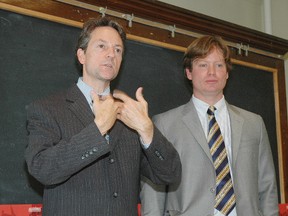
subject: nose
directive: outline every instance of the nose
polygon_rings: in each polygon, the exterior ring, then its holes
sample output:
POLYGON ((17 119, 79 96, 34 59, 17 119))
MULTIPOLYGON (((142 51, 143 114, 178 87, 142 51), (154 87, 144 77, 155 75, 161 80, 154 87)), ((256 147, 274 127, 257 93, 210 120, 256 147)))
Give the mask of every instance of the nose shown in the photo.
POLYGON ((115 57, 115 49, 113 47, 109 47, 107 50, 107 56, 108 58, 112 58, 115 57))
POLYGON ((210 75, 214 75, 216 71, 215 67, 213 66, 215 65, 209 65, 208 70, 208 74, 210 75))

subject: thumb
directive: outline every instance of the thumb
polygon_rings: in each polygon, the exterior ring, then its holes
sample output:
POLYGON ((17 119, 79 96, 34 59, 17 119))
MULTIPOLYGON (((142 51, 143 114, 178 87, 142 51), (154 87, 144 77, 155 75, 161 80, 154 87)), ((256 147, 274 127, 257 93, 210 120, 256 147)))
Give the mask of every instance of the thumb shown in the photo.
POLYGON ((136 91, 136 97, 137 101, 142 102, 146 102, 146 101, 143 96, 143 87, 139 87, 136 91))

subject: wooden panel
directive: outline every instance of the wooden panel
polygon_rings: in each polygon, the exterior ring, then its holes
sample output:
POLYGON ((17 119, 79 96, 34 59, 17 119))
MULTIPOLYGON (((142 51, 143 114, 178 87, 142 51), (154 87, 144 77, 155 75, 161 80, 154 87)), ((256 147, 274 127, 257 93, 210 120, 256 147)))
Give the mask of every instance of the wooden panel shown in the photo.
MULTIPOLYGON (((215 34, 220 35, 226 40, 235 43, 242 43, 258 49, 281 55, 285 55, 288 51, 288 40, 286 40, 257 31, 214 18, 173 6, 161 2, 148 0, 82 0, 77 2, 81 3, 81 2, 117 11, 127 14, 133 14, 138 17, 144 18, 153 21, 169 25, 176 25, 176 27, 200 34, 215 34)), ((78 7, 52 0, 44 0, 40 1, 28 0, 23 1, 15 0, 0 0, 0 2, 19 7, 23 9, 27 9, 79 22, 83 22, 92 16, 100 16, 99 12, 78 7)), ((126 28, 128 34, 144 37, 170 44, 186 47, 191 41, 190 37, 179 34, 174 38, 172 38, 170 32, 136 24, 133 24, 133 28, 126 28)), ((127 22, 120 18, 119 21, 122 25, 127 26, 127 22)))

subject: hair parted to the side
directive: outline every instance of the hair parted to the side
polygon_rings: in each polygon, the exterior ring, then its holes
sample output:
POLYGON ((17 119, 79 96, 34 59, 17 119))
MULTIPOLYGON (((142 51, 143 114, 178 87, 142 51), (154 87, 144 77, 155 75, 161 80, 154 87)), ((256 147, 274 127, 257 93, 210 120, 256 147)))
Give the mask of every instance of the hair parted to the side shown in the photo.
POLYGON ((183 63, 184 69, 188 69, 192 71, 193 67, 193 61, 200 58, 204 58, 208 55, 209 55, 212 50, 216 48, 217 49, 221 52, 223 53, 223 57, 226 65, 227 71, 227 72, 231 71, 232 67, 232 65, 230 55, 230 51, 228 47, 224 41, 220 36, 213 36, 207 35, 196 39, 189 45, 184 55, 183 63))
POLYGON ((83 24, 83 28, 81 33, 79 37, 76 49, 76 53, 79 48, 85 51, 87 50, 88 44, 90 40, 91 36, 91 34, 96 28, 101 27, 111 27, 115 29, 119 34, 122 40, 124 48, 125 46, 126 34, 122 26, 115 21, 113 20, 111 20, 105 17, 103 17, 98 19, 96 18, 92 18, 88 20, 83 24))

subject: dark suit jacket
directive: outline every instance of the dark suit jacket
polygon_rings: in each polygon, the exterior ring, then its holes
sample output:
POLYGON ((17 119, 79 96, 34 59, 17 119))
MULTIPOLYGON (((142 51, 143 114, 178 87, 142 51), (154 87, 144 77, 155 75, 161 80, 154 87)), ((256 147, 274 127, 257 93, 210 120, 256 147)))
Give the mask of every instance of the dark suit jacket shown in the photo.
MULTIPOLYGON (((161 114, 154 117, 155 123, 161 131, 179 152, 182 163, 182 175, 180 184, 172 185, 167 188, 168 193, 161 187, 153 185, 154 191, 150 184, 144 184, 142 192, 142 216, 163 216, 164 211, 172 216, 195 216, 214 215, 215 187, 215 170, 210 152, 204 132, 195 107, 191 99, 187 104, 181 106, 161 114)), ((278 200, 275 173, 271 151, 268 137, 264 123, 260 116, 237 107, 227 104, 227 108, 230 116, 231 132, 232 162, 232 169, 234 188, 236 199, 236 206, 237 216, 278 216, 278 200)))
POLYGON ((140 143, 138 134, 121 123, 117 121, 110 133, 110 141, 109 145, 100 133, 94 122, 94 116, 84 96, 75 84, 71 89, 31 104, 28 109, 28 118, 27 128, 29 135, 29 142, 25 155, 29 172, 44 185, 43 206, 43 216, 122 216, 137 215, 137 209, 140 174, 146 176, 156 183, 170 183, 176 181, 181 174, 181 163, 177 152, 156 127, 152 143, 148 149, 143 150, 140 143))

